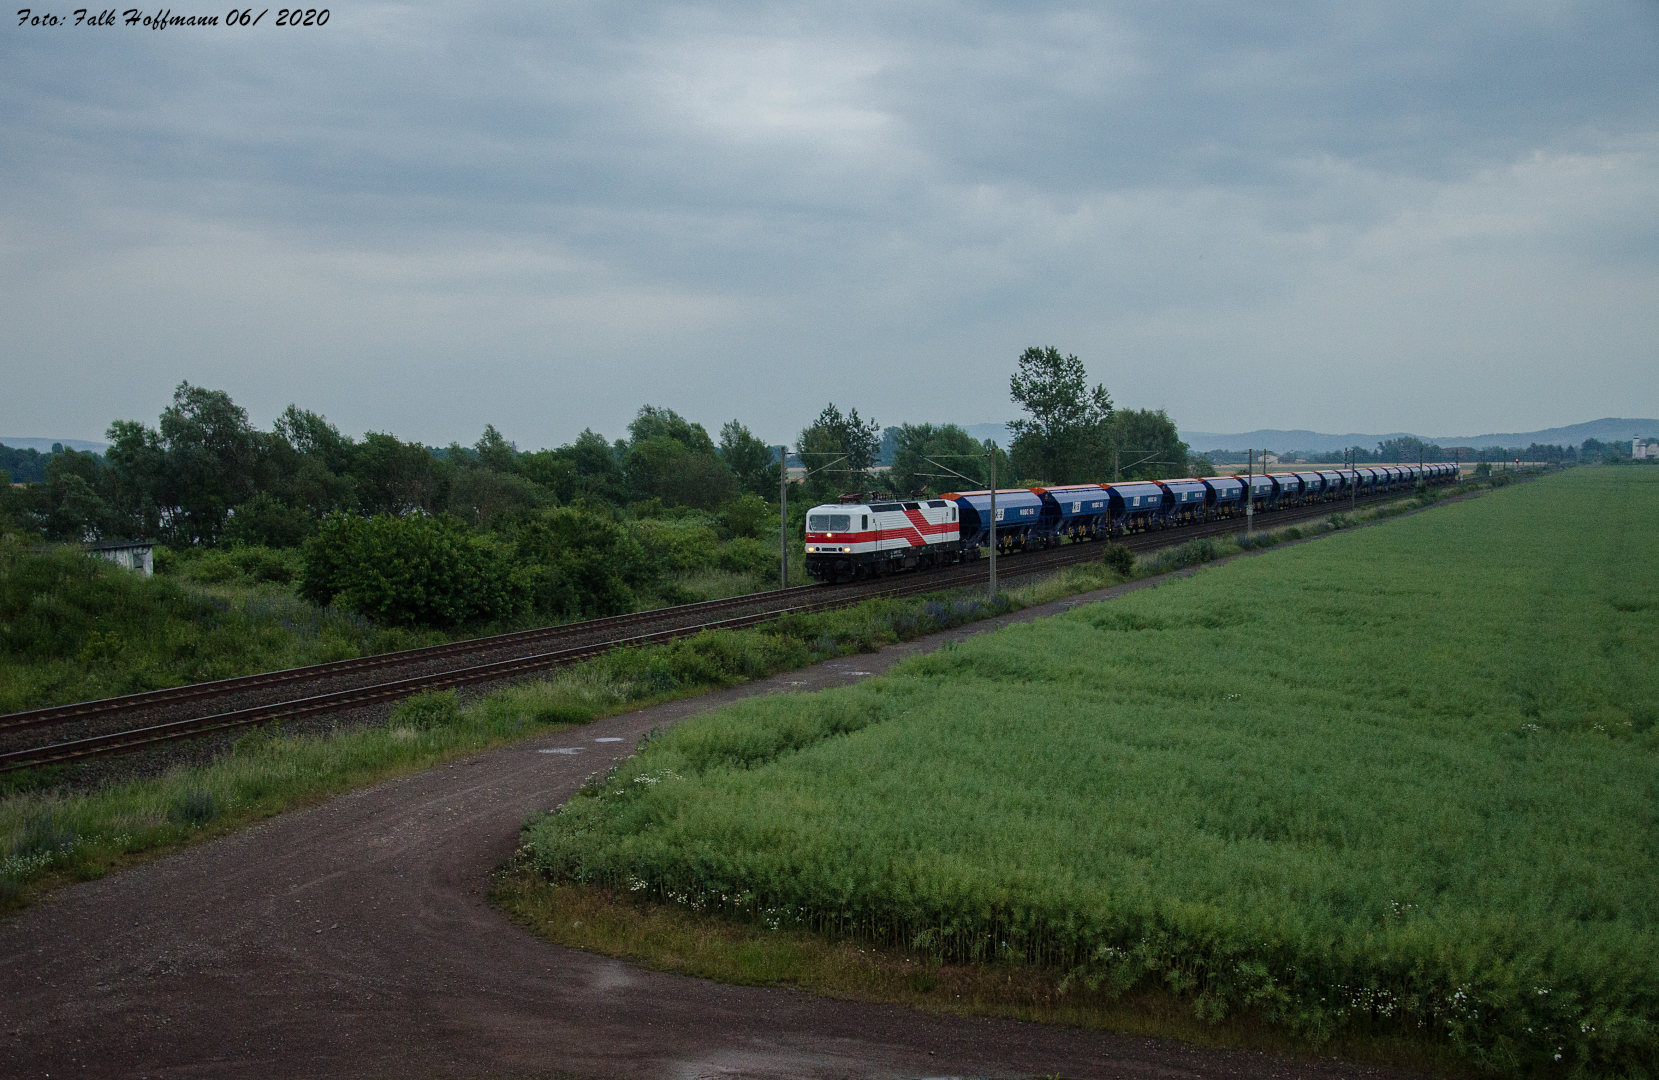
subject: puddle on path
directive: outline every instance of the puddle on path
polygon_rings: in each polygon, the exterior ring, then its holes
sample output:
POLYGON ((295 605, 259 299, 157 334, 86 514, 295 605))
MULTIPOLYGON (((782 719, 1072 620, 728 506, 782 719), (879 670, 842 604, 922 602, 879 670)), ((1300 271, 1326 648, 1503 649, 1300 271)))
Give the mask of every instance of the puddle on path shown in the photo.
POLYGON ((555 754, 574 755, 580 753, 582 749, 581 747, 563 747, 559 748, 546 748, 540 749, 536 752, 543 754, 555 754))

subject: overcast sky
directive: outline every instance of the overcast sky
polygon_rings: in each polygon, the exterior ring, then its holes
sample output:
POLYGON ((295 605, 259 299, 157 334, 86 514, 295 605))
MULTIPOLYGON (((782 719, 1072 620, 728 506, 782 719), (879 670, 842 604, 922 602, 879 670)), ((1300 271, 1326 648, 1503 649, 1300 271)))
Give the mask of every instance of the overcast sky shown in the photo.
POLYGON ((1122 406, 1166 408, 1184 429, 1463 432, 1528 430, 1608 416, 1659 416, 1659 5, 1649 2, 1298 4, 584 4, 349 4, 319 28, 258 28, 6 27, 0 39, 0 435, 99 438, 112 418, 154 420, 180 379, 228 391, 264 427, 290 401, 324 413, 350 433, 384 429, 432 443, 471 442, 492 422, 524 449, 561 444, 588 425, 615 437, 642 403, 667 405, 711 427, 737 416, 768 441, 790 439, 829 400, 887 423, 1008 420, 1013 360, 1029 344, 1076 352, 1122 406))

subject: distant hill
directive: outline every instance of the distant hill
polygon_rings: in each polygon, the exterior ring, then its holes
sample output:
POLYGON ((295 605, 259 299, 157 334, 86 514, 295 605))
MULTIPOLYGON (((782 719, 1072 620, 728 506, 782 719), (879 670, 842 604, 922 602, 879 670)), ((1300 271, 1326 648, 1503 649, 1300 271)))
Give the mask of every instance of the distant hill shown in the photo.
POLYGON ((1259 429, 1255 431, 1233 434, 1181 430, 1181 436, 1194 451, 1266 449, 1276 452, 1303 451, 1326 452, 1357 446, 1372 448, 1389 438, 1416 437, 1444 446, 1488 447, 1494 445, 1525 448, 1533 443, 1577 446, 1590 437, 1605 442, 1628 440, 1633 436, 1659 438, 1659 419, 1605 418, 1569 426, 1529 432, 1492 433, 1472 436, 1417 436, 1404 432, 1381 434, 1330 434, 1304 430, 1259 429))
POLYGON ((1011 442, 1006 423, 983 423, 982 424, 966 425, 963 429, 973 438, 981 440, 994 439, 999 447, 1006 449, 1010 446, 1011 442))
POLYGON ((1410 435, 1402 432, 1379 435, 1354 433, 1342 434, 1328 434, 1305 430, 1258 429, 1250 432, 1227 434, 1181 430, 1180 436, 1194 452, 1213 450, 1239 451, 1267 449, 1276 453, 1300 450, 1319 452, 1340 450, 1357 445, 1371 449, 1384 440, 1410 435))
POLYGON ((1591 438, 1604 442, 1626 441, 1633 437, 1652 438, 1659 437, 1659 419, 1604 418, 1599 420, 1563 427, 1523 433, 1499 433, 1462 437, 1446 437, 1432 440, 1444 445, 1525 447, 1535 442, 1546 445, 1578 445, 1591 438))
POLYGON ((67 439, 0 437, 0 445, 20 449, 33 449, 44 453, 49 452, 54 444, 60 444, 67 449, 101 454, 109 447, 107 443, 83 440, 67 439))

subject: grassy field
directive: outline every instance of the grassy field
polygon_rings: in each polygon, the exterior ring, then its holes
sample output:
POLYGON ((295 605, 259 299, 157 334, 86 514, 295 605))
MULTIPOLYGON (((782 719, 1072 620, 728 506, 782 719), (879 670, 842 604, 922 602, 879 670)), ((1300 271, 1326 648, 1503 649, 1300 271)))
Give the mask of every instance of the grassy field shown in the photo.
POLYGON ((858 687, 801 698, 748 702, 666 732, 616 774, 526 830, 529 857, 545 876, 769 926, 895 946, 933 964, 1003 964, 1052 972, 1059 993, 1176 993, 1200 1021, 1250 1016, 1307 1042, 1374 1037, 1437 1042, 1470 1066, 1501 1073, 1651 1076, 1659 1046, 1659 572, 1659 472, 1584 468, 1391 524, 1231 564, 1108 603, 953 646, 858 687))

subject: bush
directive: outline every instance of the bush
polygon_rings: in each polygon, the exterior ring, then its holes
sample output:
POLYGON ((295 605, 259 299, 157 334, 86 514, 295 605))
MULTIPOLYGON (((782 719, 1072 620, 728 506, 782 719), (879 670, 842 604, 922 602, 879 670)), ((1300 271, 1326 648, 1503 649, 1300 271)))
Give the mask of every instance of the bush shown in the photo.
POLYGON ((719 568, 736 573, 765 574, 777 575, 778 571, 779 555, 775 541, 770 546, 760 540, 747 536, 736 538, 721 548, 717 560, 719 568))
POLYGON ((769 507, 765 501, 753 494, 745 494, 725 505, 720 514, 720 522, 727 536, 735 538, 744 537, 763 539, 768 535, 776 537, 778 525, 777 513, 769 507))
POLYGON ((369 617, 396 624, 438 627, 509 617, 524 608, 528 590, 505 551, 491 538, 473 535, 452 518, 423 516, 363 518, 357 515, 336 513, 326 518, 304 549, 303 596, 323 605, 337 600, 369 617))
POLYGON ((1126 577, 1133 572, 1136 561, 1134 553, 1124 545, 1116 543, 1110 543, 1105 548, 1102 557, 1102 561, 1107 568, 1120 575, 1126 577))
POLYGON ((1214 539, 1206 537, 1189 541, 1176 547, 1165 550, 1159 553, 1154 562, 1154 566, 1160 573, 1203 564, 1219 557, 1220 550, 1214 539))
POLYGON ((648 562, 645 551, 630 532, 605 518, 582 509, 566 507, 549 511, 519 529, 514 538, 514 551, 521 564, 520 575, 527 585, 533 610, 552 619, 619 614, 633 610, 636 599, 631 584, 647 576, 648 562))
POLYGON ((719 546, 718 536, 714 529, 693 521, 646 520, 634 523, 632 533, 644 550, 649 565, 657 575, 705 569, 715 565, 719 546))

